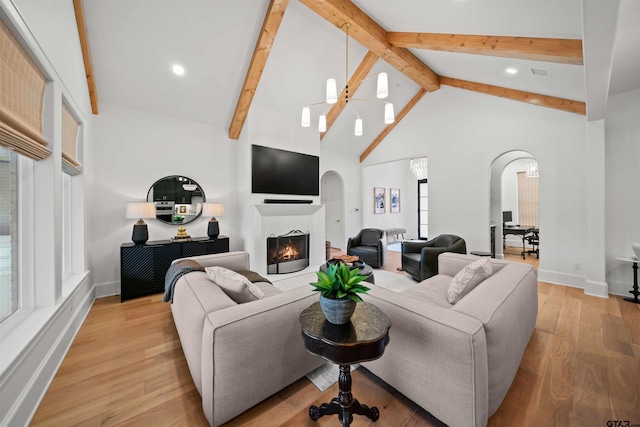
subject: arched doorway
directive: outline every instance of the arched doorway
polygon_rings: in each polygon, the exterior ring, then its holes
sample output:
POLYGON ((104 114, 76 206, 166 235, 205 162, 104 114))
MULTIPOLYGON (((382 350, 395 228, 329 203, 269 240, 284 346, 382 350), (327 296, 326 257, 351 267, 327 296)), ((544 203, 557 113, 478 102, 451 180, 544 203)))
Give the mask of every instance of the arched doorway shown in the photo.
MULTIPOLYGON (((535 185, 531 185, 533 181, 526 172, 527 166, 535 165, 537 174, 537 161, 531 153, 525 151, 518 150, 505 153, 495 158, 490 167, 490 225, 496 227, 492 244, 492 249, 498 258, 504 258, 503 244, 521 247, 525 242, 522 228, 533 228, 538 226, 538 195, 537 176, 535 180, 535 185), (534 197, 529 196, 532 192, 534 197), (504 232, 505 228, 508 232, 504 232)), ((524 256, 536 247, 530 247, 525 244, 524 256)))
POLYGON ((336 171, 328 171, 322 175, 321 184, 321 202, 325 207, 325 240, 331 242, 331 246, 342 250, 346 250, 345 244, 344 217, 344 184, 341 176, 336 171))

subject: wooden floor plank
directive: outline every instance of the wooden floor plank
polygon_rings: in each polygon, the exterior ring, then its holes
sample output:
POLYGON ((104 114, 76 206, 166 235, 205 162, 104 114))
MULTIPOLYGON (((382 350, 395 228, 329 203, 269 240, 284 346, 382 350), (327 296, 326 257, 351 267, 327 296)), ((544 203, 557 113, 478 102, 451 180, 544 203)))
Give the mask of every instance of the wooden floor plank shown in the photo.
POLYGON ((633 357, 633 352, 631 346, 631 335, 624 320, 620 317, 615 317, 608 314, 601 314, 601 318, 603 333, 604 347, 608 350, 633 357))
MULTIPOLYGON (((126 426, 143 425, 204 427, 208 425, 201 408, 201 399, 191 379, 172 318, 169 304, 161 303, 162 293, 120 303, 119 297, 109 297, 96 300, 32 421, 33 426, 126 426)), ((640 423, 640 338, 639 306, 614 296, 604 299, 582 294, 579 290, 538 282, 539 314, 536 326, 515 379, 500 408, 489 420, 489 427, 520 425, 605 425, 609 419, 628 420, 632 423, 640 423)), ((224 427, 251 426, 257 427, 274 426, 307 427, 340 426, 337 416, 326 416, 315 422, 308 417, 308 406, 329 401, 338 394, 337 384, 320 393, 306 378, 302 378, 229 422, 224 427)), ((365 404, 377 404, 382 414, 376 424, 361 416, 354 416, 353 427, 368 426, 440 427, 442 423, 363 368, 353 372, 354 396, 365 404)), ((392 253, 388 258, 383 269, 396 272, 400 262, 400 253, 392 253)), ((516 262, 523 259, 516 253, 506 255, 516 262)), ((533 256, 524 261, 533 263, 533 256)))
POLYGON ((609 395, 609 385, 607 373, 607 356, 596 354, 582 352, 578 352, 576 358, 575 382, 574 387, 573 404, 573 408, 570 419, 570 425, 578 427, 593 425, 599 425, 606 426, 608 421, 613 419, 612 416, 609 395))

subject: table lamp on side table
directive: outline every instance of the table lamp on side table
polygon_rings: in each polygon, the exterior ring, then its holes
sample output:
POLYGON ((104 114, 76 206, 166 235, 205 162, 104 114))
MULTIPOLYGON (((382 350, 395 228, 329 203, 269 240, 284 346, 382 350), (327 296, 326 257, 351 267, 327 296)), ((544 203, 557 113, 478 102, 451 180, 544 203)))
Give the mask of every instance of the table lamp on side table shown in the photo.
POLYGON ((208 224, 207 235, 208 233, 209 238, 214 239, 219 236, 219 225, 218 221, 215 216, 224 216, 224 207, 222 203, 204 203, 202 216, 212 216, 208 224))
POLYGON ((148 239, 148 232, 147 225, 142 219, 154 218, 156 217, 155 206, 153 203, 140 202, 138 203, 128 203, 126 209, 125 218, 130 219, 134 219, 138 218, 138 221, 134 224, 132 236, 132 241, 136 244, 144 244, 148 239))

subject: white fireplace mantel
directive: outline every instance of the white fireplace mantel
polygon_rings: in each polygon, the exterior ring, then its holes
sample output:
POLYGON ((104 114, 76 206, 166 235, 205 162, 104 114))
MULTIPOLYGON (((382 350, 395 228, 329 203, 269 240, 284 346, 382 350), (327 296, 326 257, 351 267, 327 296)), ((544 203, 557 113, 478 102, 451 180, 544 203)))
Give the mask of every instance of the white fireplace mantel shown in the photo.
POLYGON ((267 268, 266 253, 267 245, 266 241, 267 237, 279 236, 294 230, 310 233, 309 267, 304 271, 316 271, 321 264, 325 262, 325 206, 318 204, 255 204, 252 209, 253 235, 253 248, 251 256, 252 269, 263 275, 267 276, 267 268))
POLYGON ((323 205, 315 204, 256 204, 255 207, 261 216, 287 216, 310 215, 314 215, 319 210, 325 206, 323 205))

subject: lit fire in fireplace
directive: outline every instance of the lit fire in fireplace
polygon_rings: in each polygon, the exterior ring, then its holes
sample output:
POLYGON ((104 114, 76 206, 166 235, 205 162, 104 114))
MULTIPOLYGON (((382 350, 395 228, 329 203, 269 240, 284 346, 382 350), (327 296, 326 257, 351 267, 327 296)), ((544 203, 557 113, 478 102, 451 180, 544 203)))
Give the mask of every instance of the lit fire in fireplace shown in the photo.
POLYGON ((300 232, 299 230, 294 230, 285 235, 277 236, 271 236, 267 238, 267 269, 269 274, 276 274, 289 273, 301 270, 309 266, 309 234, 300 232))
POLYGON ((299 253, 293 245, 289 244, 286 244, 288 245, 280 249, 277 260, 279 262, 283 262, 295 260, 299 258, 299 253))

